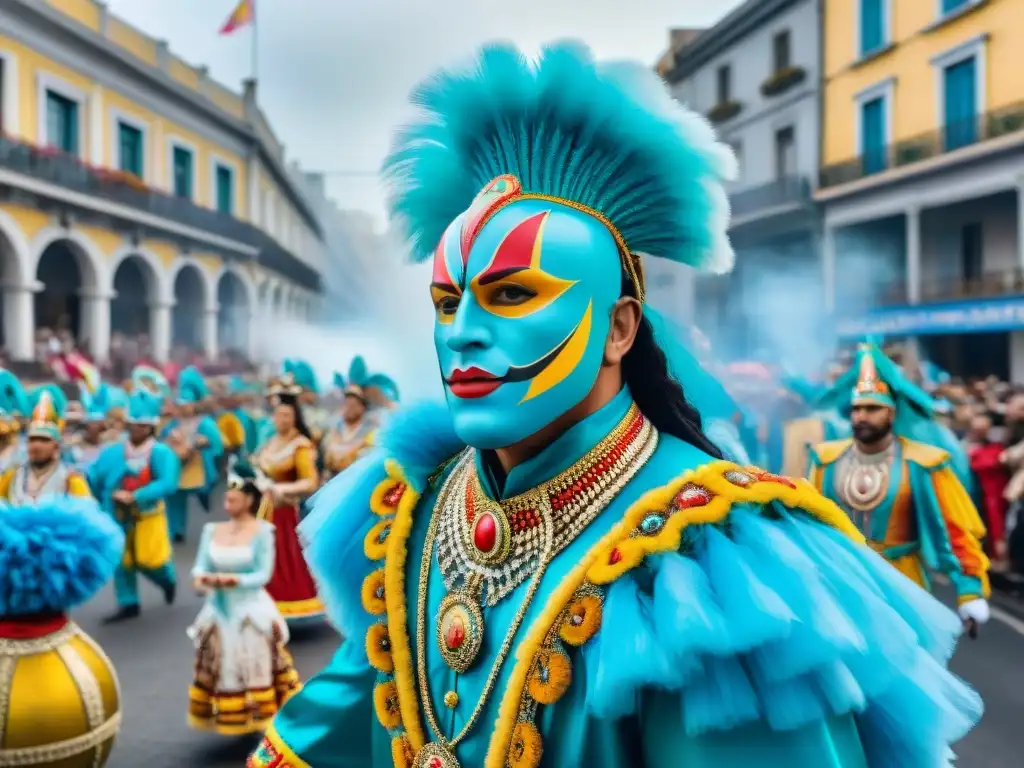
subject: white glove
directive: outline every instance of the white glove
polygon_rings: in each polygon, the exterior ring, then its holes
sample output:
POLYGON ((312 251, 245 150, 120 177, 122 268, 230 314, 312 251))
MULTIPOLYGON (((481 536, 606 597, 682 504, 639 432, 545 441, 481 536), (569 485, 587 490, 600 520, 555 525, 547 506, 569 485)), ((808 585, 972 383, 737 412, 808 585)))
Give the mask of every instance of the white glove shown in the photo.
POLYGON ((960 616, 963 620, 972 620, 979 626, 984 624, 990 619, 990 609, 987 600, 980 598, 976 598, 959 605, 958 611, 960 616))

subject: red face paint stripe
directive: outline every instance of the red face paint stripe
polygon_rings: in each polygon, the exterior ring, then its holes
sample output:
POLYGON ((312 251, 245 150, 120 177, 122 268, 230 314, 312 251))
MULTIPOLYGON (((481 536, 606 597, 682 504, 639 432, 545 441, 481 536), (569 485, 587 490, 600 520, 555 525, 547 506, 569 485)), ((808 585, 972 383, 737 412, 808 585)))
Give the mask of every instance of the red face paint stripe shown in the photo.
POLYGON ((545 211, 534 215, 517 224, 504 238, 497 248, 491 262, 476 278, 481 284, 493 281, 495 275, 526 269, 531 266, 534 249, 544 223, 550 212, 545 211))

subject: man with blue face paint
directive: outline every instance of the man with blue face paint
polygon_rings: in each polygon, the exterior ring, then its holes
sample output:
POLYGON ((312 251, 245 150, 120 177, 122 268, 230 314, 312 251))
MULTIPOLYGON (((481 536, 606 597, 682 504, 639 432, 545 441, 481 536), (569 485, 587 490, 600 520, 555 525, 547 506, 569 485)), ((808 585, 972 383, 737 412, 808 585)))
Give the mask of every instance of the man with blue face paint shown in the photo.
POLYGON ((928 767, 946 764, 951 745, 976 723, 982 706, 976 695, 943 667, 961 627, 956 616, 879 560, 841 511, 807 484, 727 462, 703 431, 696 403, 711 382, 646 306, 641 253, 720 271, 731 266, 725 181, 735 162, 704 121, 676 104, 643 65, 597 65, 582 45, 548 46, 534 63, 506 44, 485 47, 471 70, 438 73, 412 95, 424 114, 400 135, 385 165, 393 213, 407 225, 415 258, 432 261, 431 295, 436 312, 435 340, 447 406, 406 406, 394 415, 376 450, 322 489, 302 530, 308 558, 343 643, 330 664, 282 709, 248 764, 252 768, 551 768, 928 767))

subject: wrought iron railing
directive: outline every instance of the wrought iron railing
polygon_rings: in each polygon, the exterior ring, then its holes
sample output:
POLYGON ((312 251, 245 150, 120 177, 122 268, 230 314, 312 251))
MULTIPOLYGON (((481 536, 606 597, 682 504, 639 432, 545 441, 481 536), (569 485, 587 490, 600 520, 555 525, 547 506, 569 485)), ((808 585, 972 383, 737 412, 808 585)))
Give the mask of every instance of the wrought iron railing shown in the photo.
POLYGON ((319 274, 260 228, 225 213, 198 205, 187 199, 167 194, 149 187, 132 174, 90 166, 76 157, 51 148, 43 148, 0 135, 0 168, 56 185, 64 189, 126 206, 134 210, 257 248, 259 262, 309 290, 320 291, 321 281, 319 274))
MULTIPOLYGON (((920 303, 932 303, 970 299, 985 299, 1024 294, 1024 271, 1020 268, 987 272, 976 278, 959 279, 945 278, 938 278, 923 280, 920 285, 920 303)), ((881 304, 887 306, 907 304, 908 290, 907 283, 902 281, 892 284, 881 298, 881 304)))
POLYGON ((880 146, 875 150, 869 150, 851 159, 822 168, 820 174, 820 187, 827 188, 854 181, 895 168, 903 167, 943 155, 952 151, 1001 137, 1024 130, 1024 102, 1019 102, 984 113, 968 120, 951 122, 939 129, 918 135, 887 146, 880 146))
POLYGON ((741 217, 750 215, 762 210, 788 205, 808 203, 811 197, 811 187, 809 179, 799 176, 787 176, 764 184, 739 190, 729 195, 730 204, 733 217, 741 217))

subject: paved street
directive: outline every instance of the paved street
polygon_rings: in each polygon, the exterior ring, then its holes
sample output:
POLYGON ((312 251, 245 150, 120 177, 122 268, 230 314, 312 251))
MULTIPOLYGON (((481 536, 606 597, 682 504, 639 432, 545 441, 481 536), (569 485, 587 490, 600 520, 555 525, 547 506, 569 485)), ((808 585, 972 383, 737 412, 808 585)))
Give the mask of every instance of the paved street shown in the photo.
MULTIPOLYGON (((76 620, 105 648, 117 667, 123 691, 125 723, 108 768, 240 768, 253 740, 228 738, 194 732, 185 725, 186 699, 192 664, 192 647, 184 631, 200 608, 201 601, 187 586, 194 551, 188 546, 179 555, 177 566, 183 586, 176 604, 168 609, 155 589, 145 588, 143 616, 135 622, 105 628, 99 620, 114 608, 110 587, 76 615, 76 620)), ((975 685, 986 699, 987 713, 981 724, 958 748, 958 768, 1014 768, 1020 765, 1021 734, 1020 713, 1024 711, 1024 602, 1010 601, 998 604, 997 619, 987 626, 978 640, 964 640, 953 664, 957 672, 975 685)), ((295 637, 291 647, 304 680, 328 660, 337 644, 337 636, 324 626, 295 637)), ((206 517, 203 513, 192 511, 192 541, 206 517)))

